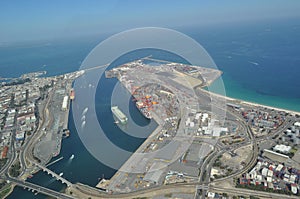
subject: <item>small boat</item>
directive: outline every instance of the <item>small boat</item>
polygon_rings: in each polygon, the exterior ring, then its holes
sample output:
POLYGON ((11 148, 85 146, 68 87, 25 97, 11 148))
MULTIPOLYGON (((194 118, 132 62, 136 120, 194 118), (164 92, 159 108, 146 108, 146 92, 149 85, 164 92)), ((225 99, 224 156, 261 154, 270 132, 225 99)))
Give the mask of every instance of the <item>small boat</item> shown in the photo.
POLYGON ((113 122, 116 124, 117 124, 120 122, 118 121, 113 122))
POLYGON ((60 177, 63 176, 63 172, 62 171, 59 175, 60 177))
POLYGON ((81 128, 84 128, 86 123, 86 121, 83 121, 81 125, 81 128))
POLYGON ((83 110, 82 115, 82 116, 86 114, 88 111, 88 107, 87 107, 83 110))
POLYGON ((70 158, 71 160, 74 159, 74 154, 72 154, 70 158))

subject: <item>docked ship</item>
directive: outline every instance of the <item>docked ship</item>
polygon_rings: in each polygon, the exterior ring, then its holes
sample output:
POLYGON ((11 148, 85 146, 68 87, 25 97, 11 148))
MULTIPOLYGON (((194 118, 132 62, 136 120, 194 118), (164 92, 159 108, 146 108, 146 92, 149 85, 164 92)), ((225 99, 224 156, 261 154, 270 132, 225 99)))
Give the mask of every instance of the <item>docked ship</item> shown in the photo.
POLYGON ((70 94, 70 99, 73 100, 75 99, 75 93, 74 89, 71 89, 70 94))
POLYGON ((148 119, 152 119, 151 113, 149 111, 147 106, 144 106, 144 103, 141 101, 136 101, 136 106, 141 113, 142 113, 144 117, 148 119))
POLYGON ((118 120, 120 122, 122 123, 120 124, 126 124, 128 120, 128 119, 124 113, 117 107, 119 106, 115 106, 111 107, 111 110, 114 115, 118 120))

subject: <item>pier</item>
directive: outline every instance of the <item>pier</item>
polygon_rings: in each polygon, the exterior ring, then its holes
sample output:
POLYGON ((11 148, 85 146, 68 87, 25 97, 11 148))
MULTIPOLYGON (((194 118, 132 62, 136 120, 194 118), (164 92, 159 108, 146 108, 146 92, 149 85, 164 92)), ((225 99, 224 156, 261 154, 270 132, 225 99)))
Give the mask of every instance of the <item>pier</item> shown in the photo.
POLYGON ((61 157, 57 159, 46 165, 46 167, 50 166, 63 159, 63 157, 61 157))

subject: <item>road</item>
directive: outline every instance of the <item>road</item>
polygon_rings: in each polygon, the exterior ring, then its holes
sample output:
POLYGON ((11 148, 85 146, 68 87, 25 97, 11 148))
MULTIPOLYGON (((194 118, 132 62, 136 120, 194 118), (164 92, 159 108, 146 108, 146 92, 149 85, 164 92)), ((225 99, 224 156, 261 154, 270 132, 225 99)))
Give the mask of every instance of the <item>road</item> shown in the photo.
MULTIPOLYGON (((248 136, 253 147, 253 151, 251 159, 249 163, 246 167, 239 171, 235 173, 225 177, 215 180, 214 181, 214 182, 221 181, 240 175, 244 173, 254 166, 256 162, 258 154, 258 149, 256 141, 253 133, 251 129, 247 123, 243 120, 240 115, 227 109, 227 107, 219 106, 219 104, 215 102, 213 105, 217 108, 226 112, 227 117, 228 117, 228 113, 231 117, 236 118, 236 119, 247 131, 248 136)), ((228 147, 224 148, 221 144, 218 144, 214 147, 218 148, 219 151, 215 151, 210 155, 206 158, 201 167, 201 169, 198 182, 201 184, 202 183, 209 183, 210 179, 210 174, 213 164, 215 161, 217 157, 221 155, 227 151, 232 151, 241 147, 239 145, 235 145, 228 147), (204 176, 204 171, 205 173, 206 176, 204 176)), ((201 198, 205 198, 206 192, 205 188, 204 190, 203 188, 201 198)), ((199 89, 198 95, 205 95, 206 93, 207 92, 202 93, 199 89)), ((200 196, 199 194, 195 194, 195 198, 199 198, 200 196)), ((198 190, 196 190, 196 193, 198 193, 198 190)))
POLYGON ((24 173, 27 167, 28 169, 28 166, 26 160, 26 159, 30 162, 35 162, 35 160, 33 156, 33 150, 35 143, 37 143, 43 133, 42 129, 45 127, 46 123, 46 121, 48 125, 51 121, 51 119, 48 108, 50 102, 51 102, 55 89, 55 85, 50 92, 49 92, 47 100, 43 106, 43 110, 39 110, 41 119, 39 125, 37 129, 34 133, 34 136, 30 137, 32 138, 30 139, 24 143, 23 150, 21 150, 20 155, 21 164, 23 164, 24 165, 23 170, 24 173))
MULTIPOLYGON (((44 127, 46 122, 49 122, 49 112, 47 106, 48 108, 49 103, 52 99, 52 98, 55 88, 53 88, 50 92, 46 102, 44 102, 43 108, 40 112, 41 119, 38 127, 34 133, 34 136, 30 137, 30 139, 26 141, 22 147, 23 150, 20 150, 19 157, 22 170, 21 175, 19 176, 21 176, 25 173, 27 168, 31 168, 26 164, 30 162, 32 166, 36 164, 32 154, 34 145, 39 139, 42 133, 41 129, 44 127)), ((14 140, 13 138, 10 147, 11 151, 11 155, 8 160, 7 162, 0 172, 1 176, 2 179, 7 180, 17 185, 22 187, 31 189, 44 194, 50 196, 58 198, 63 198, 70 199, 68 198, 73 198, 75 197, 68 196, 65 194, 63 194, 47 188, 15 178, 9 176, 9 169, 16 159, 18 157, 13 144, 14 140)), ((66 181, 68 185, 72 184, 66 181)))
POLYGON ((299 196, 287 195, 280 194, 267 192, 254 190, 245 189, 233 188, 226 188, 210 186, 210 190, 216 192, 223 193, 221 192, 237 195, 250 196, 254 196, 262 198, 276 198, 280 199, 284 198, 299 199, 299 196))
POLYGON ((1 168, 0 174, 1 176, 7 173, 7 174, 9 173, 9 169, 10 167, 16 159, 17 158, 16 153, 14 146, 14 144, 12 143, 14 143, 13 139, 11 139, 12 141, 9 148, 11 148, 11 155, 8 159, 6 163, 2 169, 1 168))

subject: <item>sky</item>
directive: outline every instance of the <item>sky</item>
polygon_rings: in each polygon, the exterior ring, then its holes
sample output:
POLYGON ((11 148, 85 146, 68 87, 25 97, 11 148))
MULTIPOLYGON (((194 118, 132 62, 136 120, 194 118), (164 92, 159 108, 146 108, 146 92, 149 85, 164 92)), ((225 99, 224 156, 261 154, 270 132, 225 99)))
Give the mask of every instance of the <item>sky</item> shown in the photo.
POLYGON ((53 0, 49 1, 45 0, 0 0, 0 42, 10 42, 28 40, 38 40, 80 36, 121 31, 133 28, 150 26, 171 28, 175 27, 192 26, 217 26, 221 24, 232 23, 244 23, 263 20, 274 20, 288 18, 300 18, 300 1, 296 0, 193 0, 89 0, 53 0))

